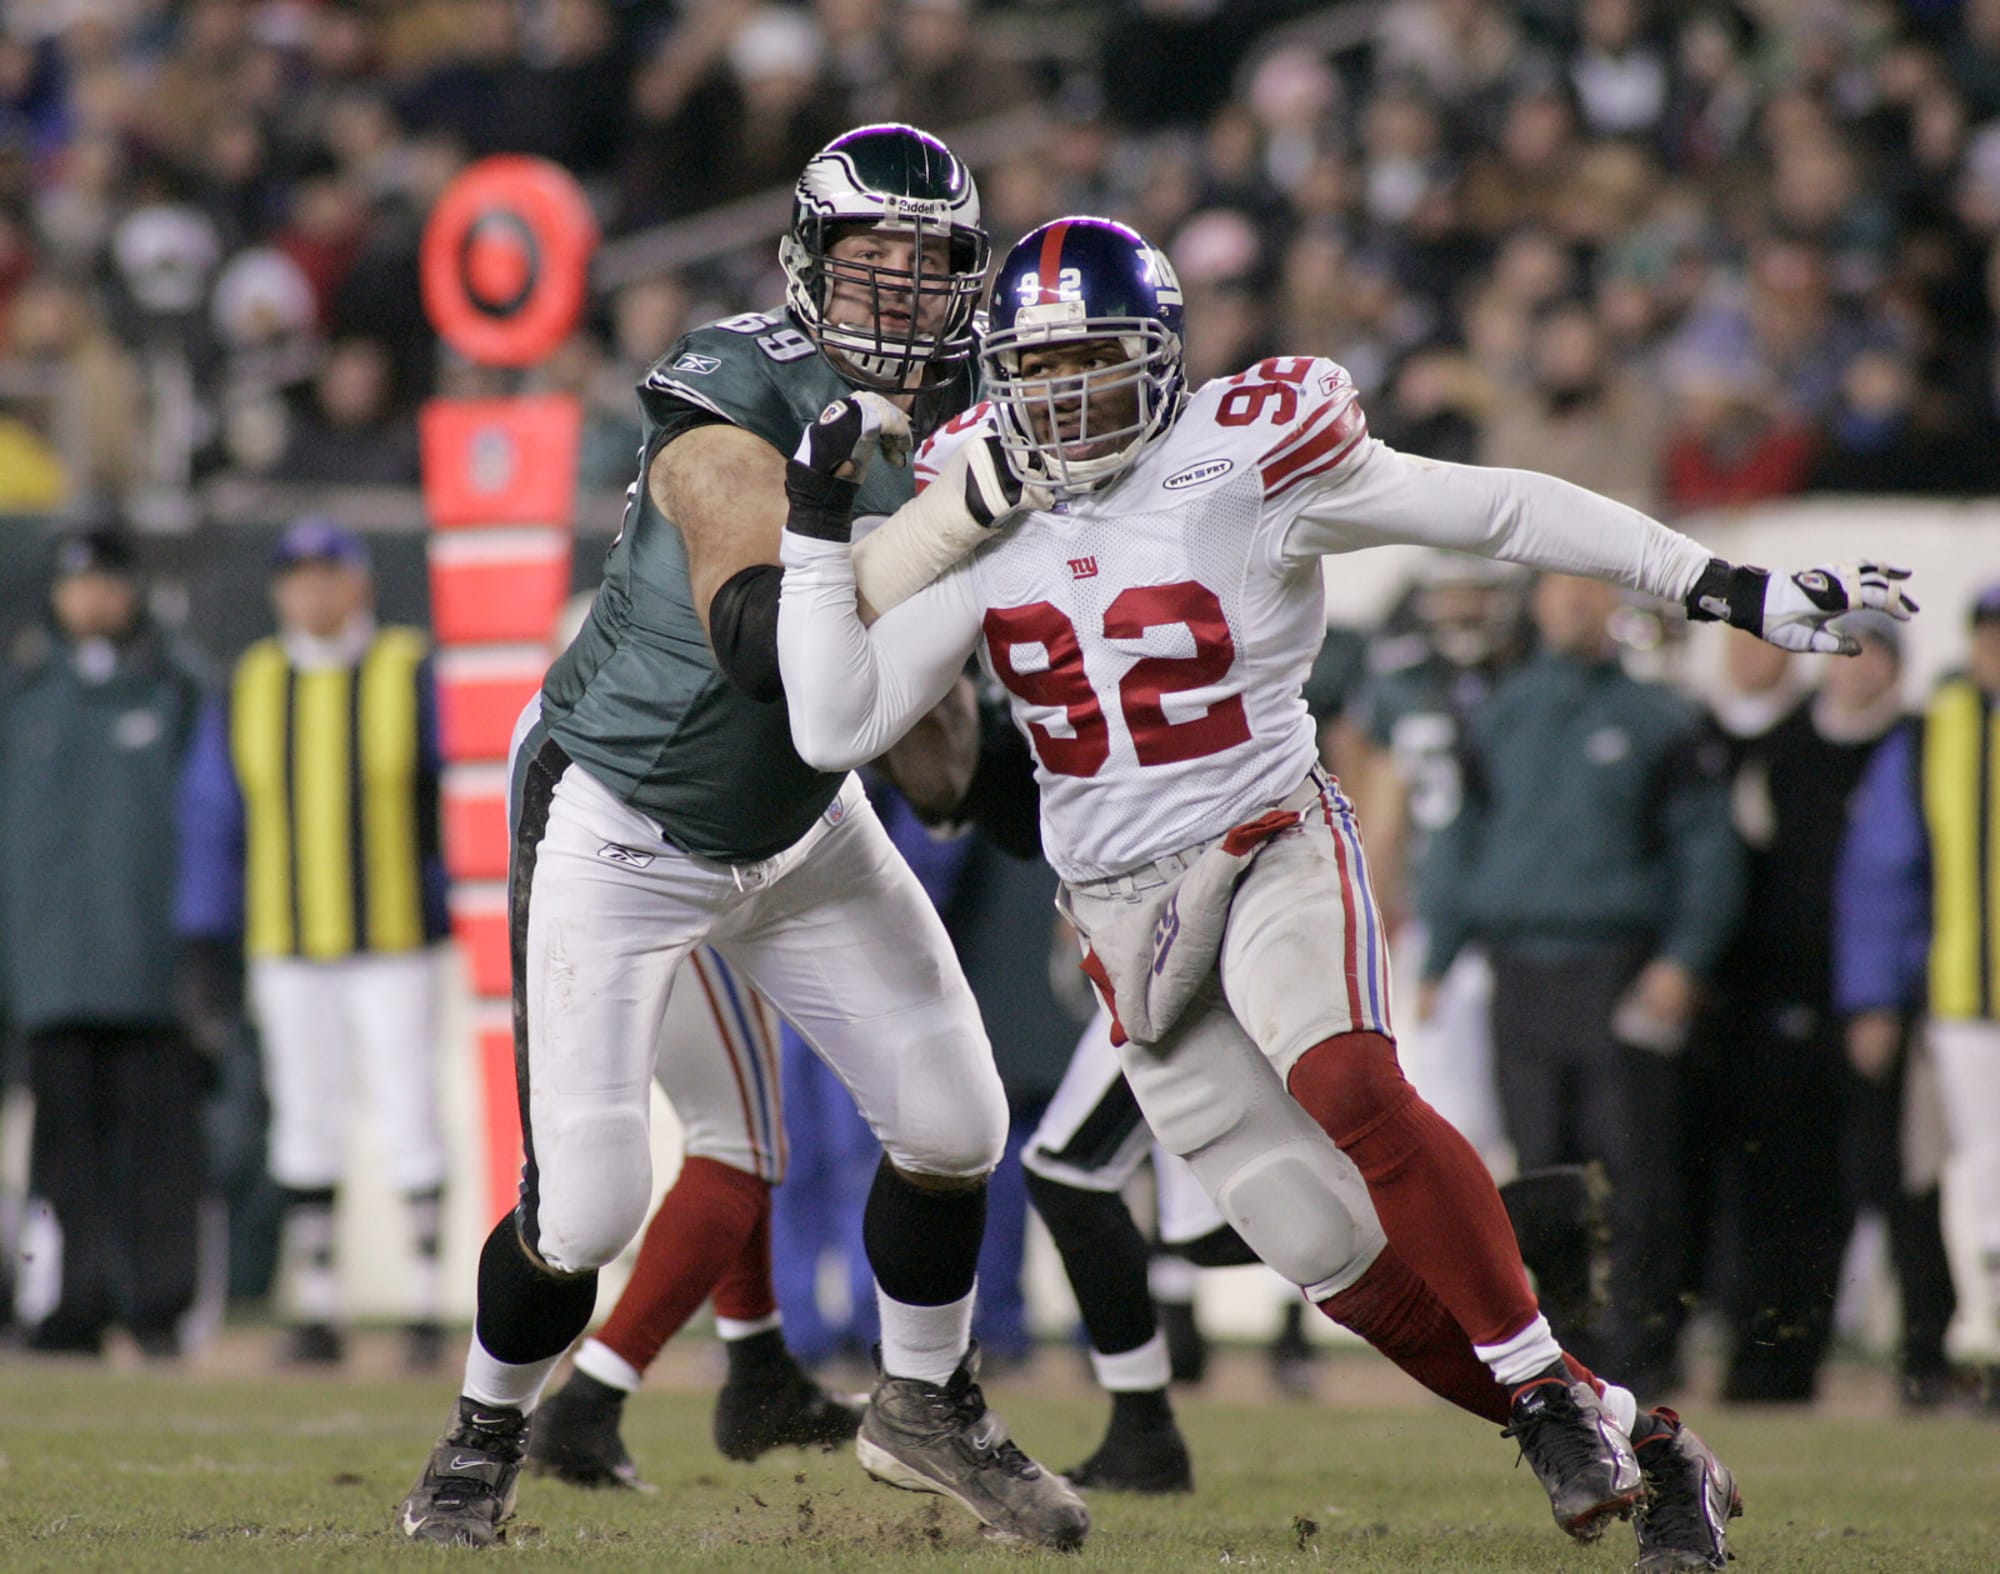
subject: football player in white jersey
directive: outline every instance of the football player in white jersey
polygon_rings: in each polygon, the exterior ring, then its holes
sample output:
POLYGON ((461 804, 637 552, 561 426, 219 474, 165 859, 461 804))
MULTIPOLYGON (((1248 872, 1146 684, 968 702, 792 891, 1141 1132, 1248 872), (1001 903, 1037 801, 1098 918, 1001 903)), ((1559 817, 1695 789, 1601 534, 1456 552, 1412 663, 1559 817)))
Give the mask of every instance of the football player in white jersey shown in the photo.
MULTIPOLYGON (((830 770, 875 758, 938 701, 974 650, 1004 687, 1036 757, 1045 851, 1063 880, 1062 905, 1087 943, 1085 965, 1120 1017, 1126 1075, 1156 1135, 1189 1161, 1230 1222, 1265 1260, 1440 1393, 1510 1426, 1568 1532, 1589 1540, 1615 1515, 1635 1513, 1643 1568, 1722 1566, 1725 1521, 1740 1505, 1730 1473, 1669 1410, 1650 1412, 1564 1355, 1537 1306, 1498 1195, 1472 1147, 1411 1090, 1398 1067, 1387 1009, 1386 949, 1350 804, 1321 770, 1300 686, 1323 634, 1323 560, 1381 542, 1417 543, 1612 580, 1804 651, 1852 648, 1829 621, 1861 605, 1908 617, 1899 570, 1853 563, 1786 576, 1729 564, 1640 513, 1543 475, 1416 461, 1371 438, 1350 378, 1323 358, 1276 358, 1190 393, 1182 389, 1181 294, 1165 255, 1121 224, 1076 218, 1048 224, 1016 245, 995 279, 981 358, 990 399, 937 433, 921 462, 948 496, 984 466, 1004 465, 1024 487, 1022 505, 982 546, 869 628, 861 622, 842 520, 815 502, 843 447, 808 434, 793 462, 778 643, 793 736, 804 759, 830 770)), ((829 429, 872 424, 894 439, 896 414, 863 394, 822 414, 829 429)))

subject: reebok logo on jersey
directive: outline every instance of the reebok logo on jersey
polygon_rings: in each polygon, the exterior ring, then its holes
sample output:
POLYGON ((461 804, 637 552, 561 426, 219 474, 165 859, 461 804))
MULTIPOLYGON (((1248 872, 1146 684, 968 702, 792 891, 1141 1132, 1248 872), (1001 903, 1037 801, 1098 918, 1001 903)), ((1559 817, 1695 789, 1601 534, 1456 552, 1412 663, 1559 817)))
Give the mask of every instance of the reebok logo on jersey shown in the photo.
POLYGON ((673 369, 700 375, 706 375, 718 370, 722 363, 719 358, 690 352, 683 355, 673 363, 673 369))
POLYGON ((655 855, 618 844, 608 842, 598 849, 598 856, 612 862, 635 868, 647 868, 655 859, 655 855))
POLYGON ((1230 472, 1234 467, 1233 459, 1219 458, 1189 467, 1165 479, 1162 483, 1163 489, 1178 490, 1206 483, 1230 472))
POLYGON ((1067 565, 1071 572, 1073 579, 1079 580, 1097 576, 1099 570, 1094 556, 1084 556, 1067 560, 1067 565))

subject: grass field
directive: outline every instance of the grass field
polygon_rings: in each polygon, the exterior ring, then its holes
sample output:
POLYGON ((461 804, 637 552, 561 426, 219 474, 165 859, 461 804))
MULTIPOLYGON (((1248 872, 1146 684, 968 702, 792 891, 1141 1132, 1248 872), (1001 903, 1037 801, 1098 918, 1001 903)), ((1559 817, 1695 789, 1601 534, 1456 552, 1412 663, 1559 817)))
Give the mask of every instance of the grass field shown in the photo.
MULTIPOLYGON (((391 1529, 391 1513, 448 1410, 449 1380, 329 1382, 13 1360, 0 1365, 0 1572, 389 1569, 464 1561, 471 1553, 408 1546, 391 1529)), ((1634 1543, 1622 1524, 1596 1548, 1573 1547, 1552 1526, 1541 1491, 1494 1430, 1423 1399, 1383 1398, 1373 1358, 1359 1353, 1327 1362, 1321 1391, 1338 1397, 1349 1361, 1362 1403, 1274 1404, 1189 1398, 1179 1405, 1197 1459, 1198 1493, 1169 1501, 1097 1496, 1091 1540, 1065 1569, 1125 1571, 1237 1567, 1354 1571, 1614 1571, 1630 1567, 1634 1543)), ((707 1442, 709 1394, 686 1384, 633 1403, 627 1438, 659 1495, 595 1494, 529 1479, 507 1548, 480 1555, 505 1567, 730 1571, 998 1569, 1041 1557, 983 1543, 960 1510, 868 1482, 847 1454, 785 1453, 748 1468, 723 1461, 707 1442)), ((1749 1508, 1733 1535, 1740 1571, 2000 1571, 2000 1426, 1978 1420, 1707 1412, 1694 1419, 1739 1473, 1749 1508)), ((1060 1468, 1089 1451, 1102 1420, 1102 1402, 1071 1384, 1001 1382, 989 1391, 1028 1448, 1060 1468)))

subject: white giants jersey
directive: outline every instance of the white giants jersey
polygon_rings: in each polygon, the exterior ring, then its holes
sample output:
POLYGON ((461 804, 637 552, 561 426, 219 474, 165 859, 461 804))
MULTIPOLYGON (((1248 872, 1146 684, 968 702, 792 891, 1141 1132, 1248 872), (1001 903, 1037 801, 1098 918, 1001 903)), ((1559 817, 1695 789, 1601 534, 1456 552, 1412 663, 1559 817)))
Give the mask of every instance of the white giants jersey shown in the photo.
MULTIPOLYGON (((1354 386, 1343 368, 1322 358, 1280 358, 1202 387, 1173 426, 1123 476, 1100 491, 1024 517, 958 569, 983 613, 981 659, 1011 697, 1013 717, 1036 755, 1045 855, 1072 882, 1121 872, 1220 835, 1295 790, 1317 758, 1316 734, 1300 690, 1325 634, 1324 596, 1318 555, 1287 563, 1280 551, 1298 509, 1370 447, 1354 386)), ((955 445, 991 431, 995 411, 981 404, 937 433, 917 460, 918 484, 925 484, 955 445)))

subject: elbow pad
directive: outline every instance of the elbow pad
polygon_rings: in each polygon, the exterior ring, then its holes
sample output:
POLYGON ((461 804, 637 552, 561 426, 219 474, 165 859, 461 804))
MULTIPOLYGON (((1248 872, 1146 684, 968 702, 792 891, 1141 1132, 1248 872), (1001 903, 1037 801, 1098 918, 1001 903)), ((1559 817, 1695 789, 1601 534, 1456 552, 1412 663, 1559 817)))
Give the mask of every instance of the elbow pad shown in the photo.
POLYGON ((777 615, 783 567, 775 564, 757 564, 741 570, 722 585, 711 601, 709 612, 710 637, 719 667, 732 683, 752 699, 767 704, 784 697, 777 642, 777 615))

